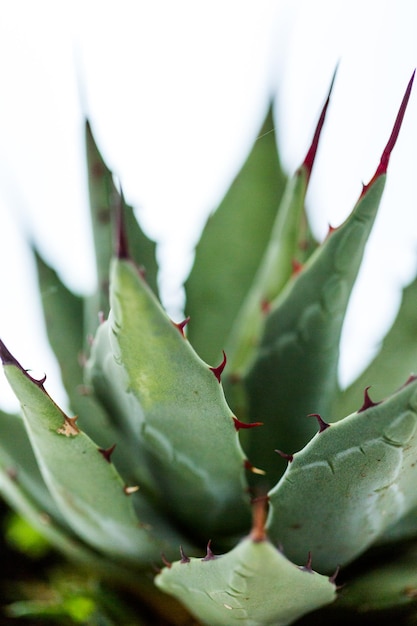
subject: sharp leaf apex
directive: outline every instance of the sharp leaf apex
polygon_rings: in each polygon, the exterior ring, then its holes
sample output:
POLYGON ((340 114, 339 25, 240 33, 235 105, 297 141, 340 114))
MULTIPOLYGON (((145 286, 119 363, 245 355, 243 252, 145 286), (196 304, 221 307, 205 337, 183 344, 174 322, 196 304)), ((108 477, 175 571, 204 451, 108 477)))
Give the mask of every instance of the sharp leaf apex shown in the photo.
POLYGON ((127 235, 126 230, 124 216, 124 210, 125 202, 123 192, 120 187, 120 193, 117 205, 116 218, 116 255, 118 259, 129 259, 130 257, 128 249, 127 235))
POLYGON ((307 172, 307 178, 310 178, 316 155, 319 143, 321 133, 323 128, 328 107, 336 76, 338 65, 337 65, 333 74, 330 86, 327 97, 321 112, 318 123, 317 123, 312 142, 305 158, 302 165, 307 172))
POLYGON ((386 174, 388 167, 391 154, 399 135, 409 100, 415 76, 415 69, 408 83, 400 106, 397 114, 391 134, 381 156, 380 162, 376 170, 374 175, 367 185, 363 185, 361 197, 362 197, 377 179, 382 175, 386 174))

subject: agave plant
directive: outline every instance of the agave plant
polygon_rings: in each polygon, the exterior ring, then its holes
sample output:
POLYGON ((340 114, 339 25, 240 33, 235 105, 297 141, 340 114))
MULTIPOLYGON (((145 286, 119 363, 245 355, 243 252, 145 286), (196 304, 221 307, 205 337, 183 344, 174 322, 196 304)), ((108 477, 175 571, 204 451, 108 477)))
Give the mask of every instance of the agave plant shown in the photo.
POLYGON ((70 409, 61 409, 46 391, 46 377, 36 380, 1 341, 0 351, 5 373, 22 407, 22 416, 0 414, 0 487, 5 500, 67 557, 119 589, 126 588, 138 595, 133 623, 194 623, 188 614, 208 626, 291 624, 313 611, 302 623, 333 623, 328 604, 352 617, 351 610, 378 610, 412 604, 417 594, 415 563, 417 528, 417 378, 409 374, 417 360, 416 323, 417 281, 405 289, 399 315, 370 366, 348 389, 340 390, 337 377, 340 335, 347 305, 382 196, 389 159, 398 135, 412 87, 410 79, 391 134, 373 178, 364 187, 350 216, 319 245, 313 238, 305 213, 305 197, 330 97, 331 88, 306 157, 291 179, 283 174, 278 159, 271 112, 243 168, 203 232, 186 286, 186 320, 174 323, 159 303, 155 246, 142 232, 131 207, 127 206, 99 152, 87 121, 86 139, 91 211, 97 266, 97 291, 86 300, 72 293, 34 249, 48 334, 61 369, 70 409), (371 400, 368 386, 376 385, 381 398, 371 400), (178 600, 190 613, 177 612, 178 600))

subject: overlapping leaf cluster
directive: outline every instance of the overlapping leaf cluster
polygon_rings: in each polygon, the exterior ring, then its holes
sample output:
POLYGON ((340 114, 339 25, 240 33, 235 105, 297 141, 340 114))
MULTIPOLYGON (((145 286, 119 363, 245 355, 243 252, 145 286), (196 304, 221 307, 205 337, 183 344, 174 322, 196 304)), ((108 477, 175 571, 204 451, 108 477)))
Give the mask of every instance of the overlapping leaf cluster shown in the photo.
MULTIPOLYGON (((285 625, 336 599, 335 571, 348 565, 374 545, 417 536, 417 496, 414 486, 417 475, 417 381, 408 371, 417 360, 416 283, 406 289, 398 318, 370 367, 348 390, 340 391, 336 375, 344 316, 383 191, 388 164, 410 96, 411 79, 376 174, 364 188, 349 218, 319 245, 311 235, 305 211, 305 197, 330 97, 326 101, 309 151, 293 177, 287 180, 278 161, 271 111, 249 157, 218 210, 210 217, 196 250, 195 264, 186 283, 187 322, 174 324, 158 302, 156 248, 142 232, 131 209, 118 192, 86 123, 87 160, 98 280, 96 293, 84 300, 70 292, 35 251, 48 335, 59 362, 70 408, 66 413, 49 396, 44 379, 36 381, 1 342, 0 351, 6 375, 22 406, 22 416, 0 415, 0 490, 7 501, 64 553, 110 577, 137 587, 147 584, 143 573, 162 558, 166 565, 154 580, 159 589, 179 599, 203 624, 285 625), (372 402, 366 387, 377 383, 382 402, 372 402)), ((362 575, 337 602, 379 607, 376 589, 385 578, 362 575)), ((402 571, 404 587, 413 583, 407 560, 402 571)), ((399 588, 391 601, 398 604, 404 599, 399 588)))

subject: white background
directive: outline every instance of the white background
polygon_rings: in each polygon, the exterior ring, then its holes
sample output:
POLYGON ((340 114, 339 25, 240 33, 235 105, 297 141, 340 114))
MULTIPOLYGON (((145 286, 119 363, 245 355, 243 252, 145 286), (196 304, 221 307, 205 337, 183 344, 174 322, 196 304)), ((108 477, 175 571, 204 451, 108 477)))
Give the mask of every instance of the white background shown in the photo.
MULTIPOLYGON (((161 280, 165 301, 173 316, 180 316, 181 300, 180 286, 190 267, 193 247, 207 215, 216 206, 254 141, 270 97, 275 97, 278 133, 283 164, 291 174, 304 157, 337 61, 341 61, 308 197, 308 206, 316 235, 323 239, 329 223, 336 226, 348 215, 361 190, 361 183, 370 180, 387 140, 405 88, 417 61, 417 3, 410 1, 338 1, 312 0, 110 1, 2 1, 0 25, 0 336, 19 360, 36 374, 48 373, 47 389, 59 402, 65 402, 54 360, 48 349, 27 241, 32 239, 70 287, 84 294, 93 288, 94 280, 83 152, 83 117, 88 113, 102 152, 122 183, 128 202, 133 203, 149 234, 160 242, 161 280)), ((340 376, 343 383, 349 381, 370 354, 398 308, 400 287, 413 278, 417 264, 417 96, 414 92, 390 166, 386 192, 347 317, 343 338, 340 376)), ((17 405, 5 382, 0 379, 0 406, 14 409, 17 405)))

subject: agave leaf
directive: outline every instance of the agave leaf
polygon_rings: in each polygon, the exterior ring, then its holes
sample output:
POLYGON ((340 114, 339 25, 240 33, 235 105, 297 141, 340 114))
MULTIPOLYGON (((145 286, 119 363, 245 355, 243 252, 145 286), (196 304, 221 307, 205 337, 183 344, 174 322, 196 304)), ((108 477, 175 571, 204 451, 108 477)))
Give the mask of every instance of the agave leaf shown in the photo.
POLYGON ((1 355, 6 376, 21 404, 26 428, 45 482, 58 507, 72 528, 88 543, 99 551, 135 562, 156 558, 166 545, 155 538, 148 528, 139 524, 129 493, 106 452, 100 450, 88 436, 79 430, 75 423, 75 418, 68 418, 46 392, 42 382, 31 378, 1 342, 0 344, 1 355))
POLYGON ((294 265, 299 262, 300 253, 305 243, 305 232, 300 235, 305 219, 304 205, 308 184, 314 163, 334 81, 334 76, 318 122, 311 145, 303 162, 294 175, 287 183, 270 236, 253 282, 239 311, 226 347, 228 358, 228 374, 233 379, 239 378, 247 371, 256 351, 270 304, 277 298, 294 272, 294 265))
POLYGON ((416 602, 417 586, 417 575, 416 564, 417 552, 415 544, 407 549, 397 549, 395 555, 391 552, 385 554, 384 562, 373 563, 371 568, 367 568, 363 571, 357 572, 353 579, 349 579, 338 599, 338 607, 361 612, 379 611, 402 607, 416 602))
MULTIPOLYGON (((111 418, 96 400, 88 387, 84 383, 84 365, 85 355, 84 351, 83 312, 83 302, 82 298, 73 293, 64 285, 55 271, 34 251, 37 267, 39 284, 46 328, 48 338, 59 364, 63 383, 69 398, 71 409, 79 418, 79 422, 85 432, 97 443, 104 448, 109 447, 116 443, 121 443, 123 448, 126 443, 116 425, 112 424, 111 418)), ((115 452, 114 458, 120 463, 125 475, 129 476, 126 454, 120 454, 119 447, 115 452)))
POLYGON ((95 142, 88 120, 85 126, 85 133, 90 204, 96 260, 98 287, 97 292, 87 308, 85 332, 93 335, 97 327, 99 313, 108 316, 109 306, 108 279, 111 258, 114 254, 114 224, 115 208, 122 203, 132 245, 133 258, 146 269, 147 281, 157 295, 157 273, 158 269, 155 254, 155 244, 143 232, 137 222, 132 208, 125 203, 123 198, 117 190, 113 181, 112 173, 107 167, 95 142))
POLYGON ((335 586, 332 580, 315 572, 308 567, 298 567, 289 561, 267 540, 256 541, 249 536, 226 554, 215 557, 210 550, 204 559, 184 557, 163 570, 155 579, 156 585, 164 591, 176 597, 203 623, 212 626, 220 626, 236 624, 244 626, 264 626, 268 624, 279 626, 290 624, 306 613, 335 600, 335 586))
POLYGON ((75 406, 80 393, 79 389, 83 381, 83 375, 81 363, 82 353, 85 339, 83 329, 83 298, 73 293, 63 284, 55 270, 50 267, 34 249, 39 286, 44 315, 45 326, 50 344, 59 363, 63 385, 68 395, 73 409, 78 412, 75 406))
POLYGON ((301 272, 291 280, 266 319, 265 328, 255 361, 244 379, 244 384, 248 397, 250 416, 263 422, 264 426, 251 434, 249 453, 251 460, 276 478, 282 467, 274 457, 273 446, 292 452, 303 446, 313 436, 315 425, 306 416, 312 412, 329 415, 332 400, 337 390, 337 369, 341 329, 350 294, 360 266, 365 245, 375 218, 385 181, 384 176, 379 178, 358 203, 348 220, 337 230, 330 235, 321 248, 317 250, 301 272))
POLYGON ((1 410, 0 415, 0 464, 2 468, 14 482, 17 489, 21 489, 28 494, 39 509, 39 515, 44 514, 58 522, 68 532, 69 528, 46 487, 31 446, 28 437, 22 418, 18 415, 9 415, 1 410))
POLYGON ((378 546, 381 545, 414 539, 417 537, 417 507, 412 509, 405 515, 392 525, 388 527, 384 533, 379 537, 376 543, 378 546))
POLYGON ((217 210, 209 219, 197 246, 194 265, 186 284, 186 312, 192 318, 187 332, 190 341, 199 355, 208 362, 218 362, 234 320, 254 276, 268 240, 285 184, 285 178, 279 162, 271 106, 259 135, 247 159, 217 210))
POLYGON ((367 396, 362 410, 326 427, 322 424, 319 432, 304 449, 294 455, 279 483, 270 493, 271 510, 267 526, 272 540, 280 542, 289 558, 296 561, 309 549, 312 553, 315 566, 320 571, 331 571, 334 567, 348 563, 363 552, 399 519, 417 506, 417 493, 415 489, 417 470, 415 460, 417 453, 417 384, 415 379, 384 402, 374 405, 367 396))
POLYGON ((268 471, 273 478, 283 469, 275 463, 270 452, 271 442, 289 452, 299 449, 308 441, 312 433, 311 422, 304 417, 311 413, 329 414, 338 389, 337 371, 341 330, 350 294, 362 261, 365 246, 374 222, 385 182, 390 157, 398 136, 411 92, 414 74, 404 94, 392 131, 374 175, 369 183, 364 186, 358 202, 348 219, 326 239, 323 245, 310 258, 305 267, 288 285, 273 304, 267 317, 256 360, 243 380, 251 418, 264 422, 264 427, 256 432, 250 441, 249 453, 253 461, 268 471))
POLYGON ((98 357, 106 385, 115 400, 119 399, 119 412, 130 425, 131 433, 136 440, 138 455, 151 473, 159 491, 159 500, 170 514, 191 528, 193 533, 201 533, 207 540, 207 533, 217 528, 226 532, 235 532, 247 523, 249 509, 245 497, 244 463, 245 458, 239 444, 233 416, 225 401, 220 382, 220 369, 212 369, 198 357, 179 328, 169 319, 134 265, 129 260, 117 259, 112 263, 111 282, 111 310, 108 335, 111 345, 110 354, 104 346, 98 357))
POLYGON ((417 304, 417 278, 403 290, 402 302, 394 323, 384 339, 376 356, 360 376, 346 389, 340 393, 333 409, 333 414, 342 416, 354 411, 360 404, 364 388, 372 386, 372 393, 378 397, 386 397, 403 384, 410 374, 417 371, 417 348, 416 344, 417 332, 417 320, 416 316, 417 304))

